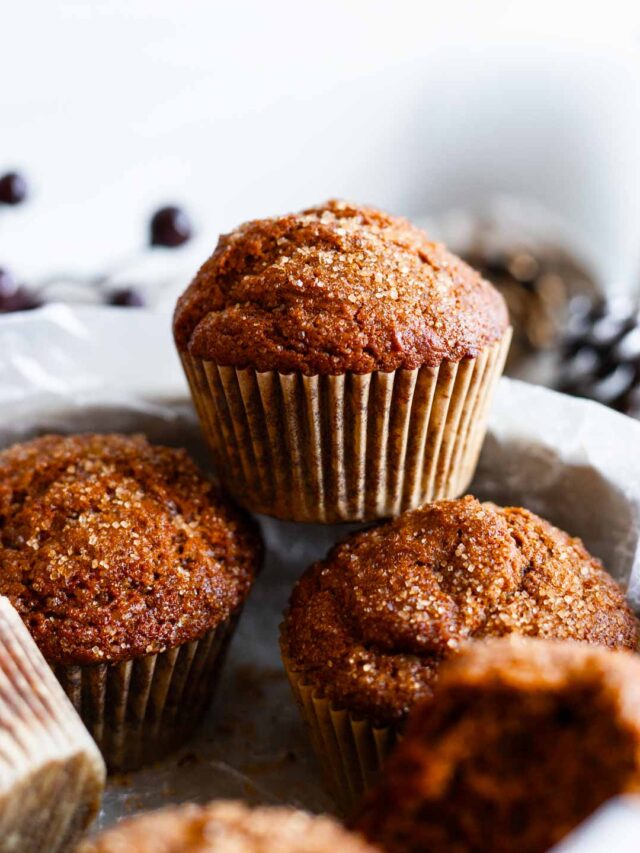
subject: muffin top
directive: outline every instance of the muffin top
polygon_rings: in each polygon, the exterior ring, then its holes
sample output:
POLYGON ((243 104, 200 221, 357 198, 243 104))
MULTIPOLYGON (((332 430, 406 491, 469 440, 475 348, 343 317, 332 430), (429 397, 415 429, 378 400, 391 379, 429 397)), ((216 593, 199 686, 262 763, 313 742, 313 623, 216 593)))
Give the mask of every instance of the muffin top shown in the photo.
POLYGON ((166 809, 124 821, 95 839, 81 846, 78 853, 194 853, 333 853, 339 851, 346 853, 375 853, 374 849, 357 835, 349 832, 331 818, 314 816, 292 808, 280 807, 261 807, 252 809, 240 802, 220 801, 205 806, 189 805, 166 809))
POLYGON ((174 318, 174 337, 179 350, 202 359, 233 367, 328 375, 409 369, 476 356, 484 347, 500 339, 509 324, 504 300, 489 282, 408 221, 377 210, 340 201, 331 201, 300 213, 249 222, 221 238, 213 255, 206 261, 178 303, 174 318))
POLYGON ((409 719, 405 736, 387 765, 376 788, 366 796, 355 825, 389 853, 448 853, 452 850, 480 851, 517 850, 521 853, 544 853, 603 803, 615 795, 640 792, 640 660, 633 654, 569 642, 513 638, 471 644, 444 666, 434 696, 416 706, 409 719))
POLYGON ((467 640, 515 633, 535 637, 581 640, 613 647, 636 648, 639 627, 618 586, 580 542, 523 508, 500 508, 468 496, 458 500, 436 502, 354 535, 332 549, 327 558, 311 566, 296 584, 282 628, 282 649, 291 669, 335 703, 383 724, 400 722, 418 698, 430 696, 441 662, 467 640))
POLYGON ((113 662, 160 651, 200 637, 232 614, 246 597, 260 560, 261 548, 254 524, 221 496, 200 473, 184 451, 151 445, 141 436, 106 435, 50 436, 0 451, 0 593, 8 597, 20 613, 47 660, 68 665, 113 662))

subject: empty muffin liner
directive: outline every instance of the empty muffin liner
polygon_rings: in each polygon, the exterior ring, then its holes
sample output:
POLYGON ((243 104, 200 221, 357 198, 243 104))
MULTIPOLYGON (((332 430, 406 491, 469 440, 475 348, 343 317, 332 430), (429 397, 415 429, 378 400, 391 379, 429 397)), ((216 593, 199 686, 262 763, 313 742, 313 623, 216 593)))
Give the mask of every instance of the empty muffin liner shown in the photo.
POLYGON ((308 729, 313 750, 321 767, 327 788, 344 814, 350 813, 362 795, 374 782, 381 766, 396 742, 397 734, 396 728, 375 726, 370 720, 337 707, 318 690, 305 682, 292 668, 287 658, 283 655, 284 666, 295 698, 308 729))
POLYGON ((228 367, 180 354, 197 411, 219 476, 238 502, 254 511, 289 520, 322 522, 359 521, 391 516, 434 499, 455 497, 464 492, 473 475, 486 428, 488 411, 495 385, 503 368, 511 336, 510 328, 501 341, 483 350, 477 358, 416 369, 333 376, 310 376, 228 367))
POLYGON ((227 646, 239 617, 237 613, 200 638, 157 654, 151 654, 128 661, 91 665, 54 665, 53 669, 62 686, 100 749, 110 771, 131 770, 158 759, 179 746, 191 736, 210 703, 227 646))
POLYGON ((69 849, 97 813, 104 785, 105 767, 97 749, 63 693, 23 623, 6 598, 0 598, 0 851, 46 851, 50 853, 69 849))

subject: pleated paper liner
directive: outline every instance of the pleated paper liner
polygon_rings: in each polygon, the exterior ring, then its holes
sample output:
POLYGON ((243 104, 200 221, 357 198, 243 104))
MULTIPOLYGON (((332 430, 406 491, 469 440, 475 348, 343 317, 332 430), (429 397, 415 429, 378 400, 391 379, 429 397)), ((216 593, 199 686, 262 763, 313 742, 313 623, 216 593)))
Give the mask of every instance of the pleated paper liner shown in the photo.
POLYGON ((345 709, 337 708, 314 688, 307 684, 292 670, 283 656, 286 672, 302 716, 308 729, 312 746, 322 770, 326 786, 344 815, 349 815, 365 791, 373 784, 382 765, 398 738, 394 727, 376 727, 371 721, 355 716, 345 709))
POLYGON ((0 849, 16 851, 46 851, 50 853, 69 849, 97 813, 104 785, 105 767, 97 749, 66 697, 23 623, 7 599, 0 597, 0 849))
POLYGON ((335 376, 309 376, 226 367, 181 354, 195 405, 219 475, 238 502, 254 511, 294 521, 336 522, 366 520, 391 516, 435 499, 457 497, 465 491, 475 471, 494 388, 503 368, 511 336, 510 328, 501 341, 483 350, 477 358, 443 363, 440 367, 335 376))
POLYGON ((199 639, 157 654, 151 654, 130 661, 82 666, 54 666, 54 672, 98 746, 110 771, 131 770, 159 759, 178 747, 191 736, 210 704, 227 647, 238 618, 238 613, 199 639))

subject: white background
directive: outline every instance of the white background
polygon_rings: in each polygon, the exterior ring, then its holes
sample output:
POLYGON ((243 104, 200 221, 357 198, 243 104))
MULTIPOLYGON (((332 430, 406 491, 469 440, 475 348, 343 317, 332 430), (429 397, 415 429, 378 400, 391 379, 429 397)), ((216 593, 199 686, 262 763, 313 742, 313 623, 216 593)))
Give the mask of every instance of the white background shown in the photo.
POLYGON ((146 216, 157 204, 174 200, 185 204, 199 226, 199 240, 183 252, 156 252, 151 274, 159 279, 172 275, 183 285, 214 245, 218 234, 243 219, 293 209, 339 194, 418 217, 506 192, 538 200, 565 220, 603 279, 632 285, 640 275, 640 13, 627 3, 412 2, 291 2, 172 0, 43 2, 5 0, 0 6, 0 169, 21 168, 34 186, 30 205, 0 213, 0 262, 27 280, 51 271, 94 272, 144 242, 146 216))

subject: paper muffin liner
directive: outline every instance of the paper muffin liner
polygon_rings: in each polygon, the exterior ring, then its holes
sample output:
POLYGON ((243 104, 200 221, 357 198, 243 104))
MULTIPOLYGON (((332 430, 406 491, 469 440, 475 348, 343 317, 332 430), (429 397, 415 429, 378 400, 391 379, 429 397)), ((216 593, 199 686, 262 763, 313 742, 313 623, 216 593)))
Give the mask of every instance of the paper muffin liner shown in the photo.
POLYGON ((200 722, 211 701, 227 647, 238 619, 237 613, 198 639, 156 654, 151 654, 127 661, 94 665, 54 665, 53 669, 64 690, 100 749, 110 771, 132 770, 158 759, 177 748, 193 734, 194 727, 200 722))
POLYGON ((69 849, 97 813, 104 787, 105 767, 97 749, 60 687, 19 616, 5 597, 0 599, 0 850, 55 852, 69 849))
POLYGON ((283 663, 296 701, 308 729, 313 750, 321 767, 327 788, 344 814, 349 814, 365 791, 373 784, 382 765, 397 740, 397 730, 391 726, 383 727, 375 725, 364 717, 354 715, 346 709, 337 707, 318 690, 305 682, 292 668, 283 654, 283 663))
POLYGON ((322 522, 359 521, 396 515, 431 500, 456 497, 465 491, 473 475, 484 436, 493 390, 503 368, 511 336, 510 328, 501 341, 484 349, 477 358, 443 363, 438 367, 333 376, 311 376, 225 367, 181 353, 182 361, 196 409, 219 476, 237 501, 251 510, 289 520, 322 522))

